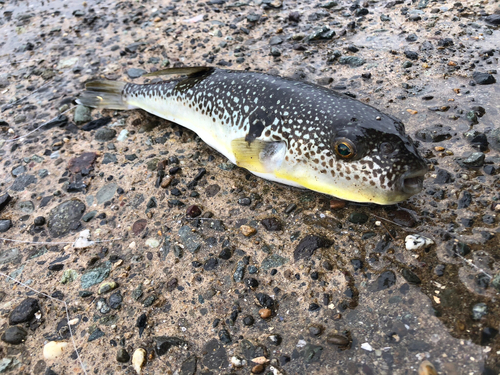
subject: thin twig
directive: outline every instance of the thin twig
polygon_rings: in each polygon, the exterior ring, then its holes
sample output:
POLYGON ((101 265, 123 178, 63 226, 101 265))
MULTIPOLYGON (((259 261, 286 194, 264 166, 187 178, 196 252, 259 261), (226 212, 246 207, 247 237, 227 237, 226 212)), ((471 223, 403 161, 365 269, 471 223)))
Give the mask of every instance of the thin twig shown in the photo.
MULTIPOLYGON (((68 244, 74 244, 75 242, 76 241, 70 242, 43 242, 29 241, 17 240, 6 238, 0 237, 0 240, 3 240, 9 242, 23 243, 30 244, 44 244, 49 245, 68 244)), ((94 245, 99 243, 117 241, 122 239, 120 238, 116 239, 102 240, 98 240, 94 241, 94 245)))
POLYGON ((386 219, 382 217, 376 215, 372 213, 370 213, 370 215, 375 217, 381 220, 383 220, 387 222, 391 223, 398 226, 403 227, 402 225, 388 219, 386 219))
POLYGON ((46 122, 42 124, 35 129, 28 133, 22 136, 14 138, 15 139, 5 140, 5 143, 8 143, 18 141, 24 138, 37 131, 44 126, 48 125, 49 124, 53 121, 57 119, 57 117, 66 113, 77 107, 72 107, 61 113, 57 116, 46 122))
POLYGON ((34 292, 38 293, 50 299, 59 303, 63 303, 65 310, 67 322, 73 346, 76 353, 77 358, 82 369, 85 375, 89 375, 85 369, 81 358, 77 348, 73 333, 71 328, 69 310, 66 302, 62 300, 57 299, 35 289, 31 288, 31 287, 4 273, 0 272, 0 276, 4 276, 6 278, 10 279, 15 282, 34 292))
POLYGON ((455 250, 455 255, 462 259, 465 262, 477 270, 485 275, 489 278, 492 279, 493 277, 481 268, 475 265, 472 261, 467 259, 457 252, 455 250))
POLYGON ((50 80, 45 81, 42 85, 29 94, 17 100, 12 103, 8 103, 8 105, 12 105, 13 106, 17 104, 25 99, 29 97, 41 89, 46 85, 51 82, 52 82, 52 79, 48 79, 50 80))

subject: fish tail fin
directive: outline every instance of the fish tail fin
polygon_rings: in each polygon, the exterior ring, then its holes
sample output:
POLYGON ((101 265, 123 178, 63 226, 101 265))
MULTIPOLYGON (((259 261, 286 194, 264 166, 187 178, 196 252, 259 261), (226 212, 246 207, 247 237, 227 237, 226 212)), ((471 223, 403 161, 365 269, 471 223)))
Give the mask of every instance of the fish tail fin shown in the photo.
POLYGON ((127 83, 126 82, 112 81, 93 81, 86 83, 86 89, 79 97, 76 101, 79 104, 89 107, 105 109, 115 109, 120 110, 131 109, 131 106, 129 106, 123 96, 123 90, 127 83))

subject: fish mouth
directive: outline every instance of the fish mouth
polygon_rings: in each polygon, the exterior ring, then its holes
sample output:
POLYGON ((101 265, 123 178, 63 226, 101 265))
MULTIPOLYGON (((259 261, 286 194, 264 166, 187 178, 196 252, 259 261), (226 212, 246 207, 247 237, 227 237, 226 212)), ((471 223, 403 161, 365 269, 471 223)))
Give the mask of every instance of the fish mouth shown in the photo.
POLYGON ((409 171, 403 174, 401 178, 401 188, 403 192, 409 195, 413 195, 419 193, 423 188, 423 184, 425 173, 427 172, 427 168, 415 171, 409 171))

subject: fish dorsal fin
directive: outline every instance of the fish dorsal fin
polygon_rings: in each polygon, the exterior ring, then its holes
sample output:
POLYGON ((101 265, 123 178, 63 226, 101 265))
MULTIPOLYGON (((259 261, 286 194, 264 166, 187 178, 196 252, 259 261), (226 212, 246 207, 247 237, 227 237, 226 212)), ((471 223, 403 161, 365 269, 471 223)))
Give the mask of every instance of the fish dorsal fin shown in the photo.
POLYGON ((213 71, 216 68, 210 67, 181 67, 179 68, 171 68, 160 70, 143 75, 143 77, 153 77, 158 76, 175 75, 179 75, 196 76, 213 71))
POLYGON ((252 172, 263 173, 270 173, 276 170, 280 166, 284 159, 286 150, 286 144, 283 142, 273 142, 256 139, 249 142, 243 138, 238 138, 231 141, 231 145, 237 165, 252 172))

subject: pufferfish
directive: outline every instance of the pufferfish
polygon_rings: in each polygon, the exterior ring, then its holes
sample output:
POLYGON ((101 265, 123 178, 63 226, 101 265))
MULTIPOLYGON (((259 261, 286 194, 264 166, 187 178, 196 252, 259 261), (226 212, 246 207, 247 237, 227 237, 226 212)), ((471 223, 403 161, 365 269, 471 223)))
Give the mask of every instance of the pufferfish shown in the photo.
POLYGON ((368 202, 385 205, 398 203, 421 191, 427 166, 410 137, 405 134, 404 125, 396 119, 370 106, 343 94, 309 83, 257 72, 228 70, 206 67, 174 68, 148 74, 150 76, 184 74, 158 83, 142 84, 108 81, 94 81, 86 84, 86 89, 77 101, 81 104, 91 107, 123 110, 139 108, 192 130, 205 142, 237 165, 262 178, 291 186, 308 189, 352 202, 368 202))

